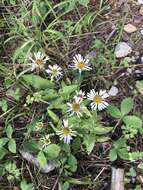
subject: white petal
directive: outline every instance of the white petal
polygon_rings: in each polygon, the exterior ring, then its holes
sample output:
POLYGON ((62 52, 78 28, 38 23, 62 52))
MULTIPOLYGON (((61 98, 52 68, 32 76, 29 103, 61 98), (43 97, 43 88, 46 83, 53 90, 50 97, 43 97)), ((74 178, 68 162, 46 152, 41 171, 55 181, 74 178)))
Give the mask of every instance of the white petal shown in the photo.
POLYGON ((38 52, 36 56, 38 56, 35 58, 40 59, 41 57, 41 52, 38 52))
POLYGON ((108 93, 104 93, 102 96, 103 99, 107 98, 108 96, 109 98, 109 94, 108 93))
POLYGON ((64 127, 68 127, 68 120, 63 120, 64 126, 64 127))
POLYGON ((101 96, 106 93, 106 90, 100 90, 99 93, 100 97, 101 96))
POLYGON ((51 73, 51 70, 48 69, 44 70, 48 73, 51 73))

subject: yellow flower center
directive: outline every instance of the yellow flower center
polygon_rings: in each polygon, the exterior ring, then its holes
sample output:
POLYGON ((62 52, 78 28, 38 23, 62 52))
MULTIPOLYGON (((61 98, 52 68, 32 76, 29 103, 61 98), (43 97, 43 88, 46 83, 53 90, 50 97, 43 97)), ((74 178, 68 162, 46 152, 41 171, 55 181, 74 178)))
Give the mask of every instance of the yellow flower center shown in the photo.
POLYGON ((78 68, 81 69, 85 68, 86 64, 85 62, 79 62, 77 65, 78 68))
POLYGON ((36 124, 36 128, 38 129, 42 129, 44 126, 45 125, 41 122, 40 122, 36 124))
POLYGON ((57 69, 53 69, 52 72, 53 76, 56 76, 58 72, 57 69))
POLYGON ((41 59, 37 59, 35 62, 37 65, 42 66, 44 65, 44 61, 41 59))
POLYGON ((66 136, 70 134, 70 129, 68 127, 64 127, 63 130, 63 134, 66 136))
POLYGON ((72 106, 72 108, 74 112, 78 112, 80 109, 80 104, 78 103, 73 103, 72 106))
POLYGON ((48 144, 46 145, 50 144, 50 139, 45 139, 45 144, 48 144))
POLYGON ((99 95, 95 95, 93 99, 94 102, 98 104, 102 103, 103 100, 101 96, 99 95))

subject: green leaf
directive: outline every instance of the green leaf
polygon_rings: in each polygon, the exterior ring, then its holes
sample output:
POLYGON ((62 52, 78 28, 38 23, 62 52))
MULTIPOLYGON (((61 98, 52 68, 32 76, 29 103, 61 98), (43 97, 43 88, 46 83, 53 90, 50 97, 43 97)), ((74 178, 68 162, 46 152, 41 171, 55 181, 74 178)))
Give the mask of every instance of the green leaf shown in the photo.
POLYGON ((30 140, 28 141, 23 143, 23 148, 28 151, 30 151, 37 152, 35 151, 39 150, 39 145, 37 141, 35 140, 30 140))
POLYGON ((132 98, 125 98, 121 103, 121 112, 123 116, 129 113, 133 108, 133 102, 132 98))
POLYGON ((75 172, 77 169, 77 162, 76 158, 72 155, 71 154, 68 158, 68 165, 70 166, 69 170, 70 168, 70 171, 75 172))
POLYGON ((53 87, 53 83, 49 80, 43 78, 37 75, 31 74, 28 74, 24 75, 21 77, 25 82, 33 87, 33 88, 41 90, 40 89, 52 88, 53 87))
POLYGON ((94 133, 100 135, 106 134, 110 132, 113 128, 114 127, 104 127, 100 126, 102 127, 95 127, 94 129, 94 133))
POLYGON ((143 151, 139 152, 141 151, 137 151, 129 153, 130 157, 130 160, 134 160, 141 159, 143 158, 143 151))
POLYGON ((109 157, 110 161, 115 161, 117 158, 117 154, 116 149, 112 148, 109 153, 109 157))
POLYGON ((100 143, 106 142, 110 140, 110 138, 105 136, 100 136, 102 137, 97 137, 96 141, 100 143))
POLYGON ((37 160, 39 161, 41 167, 44 167, 46 165, 47 161, 45 155, 42 151, 40 151, 37 156, 37 160))
POLYGON ((11 90, 9 91, 9 95, 13 97, 15 100, 19 101, 20 97, 21 97, 20 88, 16 88, 15 90, 11 90))
POLYGON ((112 105, 108 106, 108 111, 111 116, 115 118, 117 118, 117 119, 122 117, 122 115, 120 111, 116 106, 112 105))
POLYGON ((60 147, 58 145, 54 144, 52 144, 48 145, 48 146, 43 149, 45 150, 43 150, 46 155, 47 158, 49 159, 53 159, 57 157, 58 157, 58 156, 60 152, 60 147))
POLYGON ((116 150, 117 150, 123 147, 126 147, 126 140, 123 138, 121 138, 119 139, 115 142, 113 146, 114 146, 116 150))
POLYGON ((127 176, 132 177, 136 177, 136 175, 137 175, 135 170, 132 166, 132 168, 130 168, 129 173, 128 171, 127 176))
POLYGON ((66 181, 63 185, 63 190, 69 190, 69 182, 66 181))
POLYGON ((8 148, 10 152, 15 153, 16 153, 16 143, 14 139, 10 139, 8 143, 8 148))
POLYGON ((0 159, 1 161, 8 152, 5 148, 1 147, 0 150, 0 159))
POLYGON ((7 125, 6 131, 7 137, 11 139, 12 137, 13 129, 10 124, 8 127, 7 125))
POLYGON ((6 112, 8 108, 7 100, 3 99, 0 101, 0 107, 1 107, 3 112, 6 112))
POLYGON ((33 186, 30 182, 29 184, 25 181, 27 180, 22 180, 20 184, 20 186, 21 190, 33 190, 33 186))
POLYGON ((136 84, 136 86, 141 95, 143 95, 143 80, 139 81, 137 81, 136 84))
POLYGON ((84 136, 84 140, 83 143, 86 147, 86 149, 88 153, 89 154, 90 154, 94 147, 96 139, 95 138, 95 134, 88 134, 84 136))
POLYGON ((16 5, 16 0, 10 0, 10 4, 15 5, 16 5))
POLYGON ((139 117, 133 115, 129 116, 131 115, 127 116, 126 115, 123 119, 123 120, 126 125, 138 127, 138 128, 142 127, 143 122, 142 121, 139 117))
POLYGON ((86 6, 89 4, 90 0, 78 0, 78 1, 81 5, 86 6))
POLYGON ((143 172, 143 162, 140 162, 138 166, 138 168, 142 170, 143 172))
POLYGON ((58 97, 58 95, 56 91, 52 89, 47 89, 42 91, 41 90, 42 99, 46 101, 56 100, 58 97))
POLYGON ((81 139, 78 137, 77 137, 73 140, 72 144, 72 148, 75 152, 80 149, 81 145, 81 139))
POLYGON ((119 149, 118 152, 119 157, 123 159, 124 160, 129 160, 129 154, 127 149, 125 148, 121 148, 123 149, 119 149))
POLYGON ((91 117, 92 116, 89 110, 85 107, 82 109, 82 112, 86 114, 87 116, 91 117))
POLYGON ((0 148, 4 146, 9 140, 8 138, 4 137, 5 138, 1 138, 0 141, 0 148))
POLYGON ((58 124, 59 118, 53 111, 49 110, 47 110, 48 114, 56 124, 57 122, 58 124))
POLYGON ((76 90, 78 86, 76 85, 71 85, 67 86, 61 87, 63 88, 59 90, 59 94, 62 96, 66 96, 69 95, 76 90))

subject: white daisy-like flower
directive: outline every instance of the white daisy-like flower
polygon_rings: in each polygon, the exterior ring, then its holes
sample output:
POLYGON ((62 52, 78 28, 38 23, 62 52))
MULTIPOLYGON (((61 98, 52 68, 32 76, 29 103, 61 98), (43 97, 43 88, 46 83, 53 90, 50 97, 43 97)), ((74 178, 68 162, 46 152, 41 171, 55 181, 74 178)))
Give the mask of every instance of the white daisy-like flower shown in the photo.
POLYGON ((43 122, 37 122, 35 126, 36 130, 40 130, 44 128, 44 126, 43 122))
POLYGON ((32 71, 37 68, 42 69, 43 69, 46 63, 46 60, 47 62, 50 58, 41 52, 39 51, 36 53, 34 53, 34 59, 31 57, 33 56, 29 56, 30 61, 31 59, 31 64, 29 64, 31 67, 31 71, 32 71))
POLYGON ((109 105, 105 100, 108 96, 109 98, 109 94, 105 91, 107 90, 100 90, 99 92, 95 92, 95 91, 93 88, 87 95, 88 99, 92 101, 91 105, 90 103, 92 109, 95 110, 96 110, 96 109, 100 111, 104 109, 109 105))
POLYGON ((85 92, 81 90, 80 91, 76 91, 76 93, 73 98, 76 99, 78 97, 82 100, 86 97, 85 94, 85 92))
POLYGON ((73 57, 73 62, 74 64, 70 66, 76 70, 79 70, 80 73, 85 70, 90 71, 92 69, 89 65, 89 59, 87 59, 83 58, 81 54, 78 54, 73 57))
POLYGON ((75 137, 77 133, 76 131, 72 130, 72 125, 69 126, 68 120, 63 120, 63 122, 62 129, 58 131, 57 130, 57 135, 59 135, 60 139, 60 140, 64 140, 64 144, 65 143, 69 144, 70 142, 73 138, 71 137, 75 137))
POLYGON ((50 144, 51 144, 51 139, 50 141, 49 135, 45 135, 47 136, 41 138, 42 148, 44 148, 50 144))
POLYGON ((63 69, 56 64, 52 66, 50 65, 47 67, 50 69, 46 69, 46 71, 49 75, 50 74, 52 82, 54 78, 57 79, 58 79, 63 75, 62 70, 63 69))
POLYGON ((81 100, 82 102, 81 98, 77 97, 75 97, 73 102, 72 103, 68 103, 66 104, 70 107, 69 108, 67 112, 71 112, 71 116, 72 115, 76 114, 78 117, 82 116, 82 112, 81 114, 82 110, 83 108, 84 110, 84 106, 81 106, 81 100))

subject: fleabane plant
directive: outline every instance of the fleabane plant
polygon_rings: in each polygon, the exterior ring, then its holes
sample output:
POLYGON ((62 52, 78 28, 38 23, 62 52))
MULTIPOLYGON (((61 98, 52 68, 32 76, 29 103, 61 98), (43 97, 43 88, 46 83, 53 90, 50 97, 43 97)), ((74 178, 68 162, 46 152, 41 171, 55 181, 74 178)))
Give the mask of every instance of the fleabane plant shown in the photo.
POLYGON ((112 127, 104 127, 100 122, 98 118, 98 113, 102 114, 102 110, 104 113, 107 106, 108 108, 109 102, 108 100, 109 96, 107 90, 97 89, 91 89, 89 84, 80 85, 85 82, 81 79, 87 74, 85 73, 94 72, 93 66, 90 64, 90 60, 85 58, 80 54, 75 55, 72 60, 72 64, 65 70, 60 66, 56 63, 48 62, 50 58, 39 52, 34 54, 36 57, 31 59, 32 63, 32 68, 31 73, 36 69, 42 69, 42 72, 37 74, 33 73, 23 76, 25 82, 34 89, 35 92, 31 95, 30 93, 29 96, 34 98, 33 101, 27 106, 32 106, 32 104, 38 104, 42 103, 46 105, 46 109, 41 110, 43 115, 41 115, 42 121, 37 118, 39 122, 34 124, 34 128, 28 129, 30 131, 29 142, 23 147, 31 147, 31 141, 33 144, 34 150, 34 154, 37 153, 37 158, 43 168, 47 161, 53 159, 62 162, 64 158, 68 163, 65 162, 65 165, 69 165, 68 159, 69 155, 75 161, 75 165, 77 164, 76 159, 72 152, 74 148, 74 144, 76 144, 76 151, 80 150, 82 146, 89 155, 92 151, 95 144, 99 142, 104 142, 109 140, 108 134, 112 129, 112 127), (73 75, 68 76, 68 71, 72 71, 73 75), (38 102, 33 94, 38 94, 38 102), (74 81, 74 71, 77 77, 74 81), (81 81, 75 80, 79 77, 81 81), (64 74, 66 73, 66 79, 64 74))

